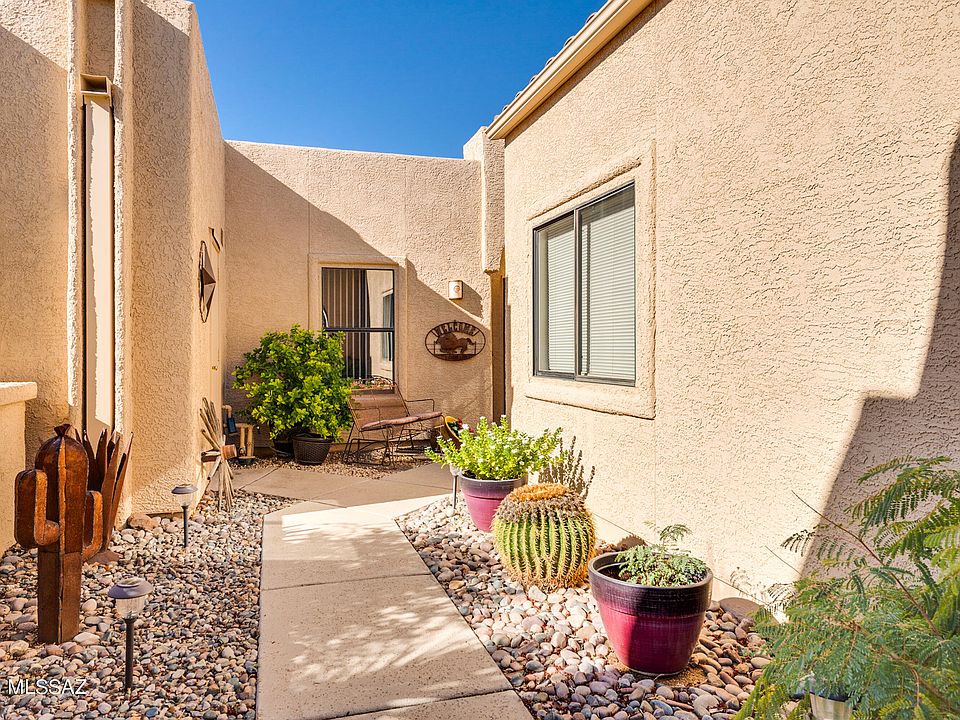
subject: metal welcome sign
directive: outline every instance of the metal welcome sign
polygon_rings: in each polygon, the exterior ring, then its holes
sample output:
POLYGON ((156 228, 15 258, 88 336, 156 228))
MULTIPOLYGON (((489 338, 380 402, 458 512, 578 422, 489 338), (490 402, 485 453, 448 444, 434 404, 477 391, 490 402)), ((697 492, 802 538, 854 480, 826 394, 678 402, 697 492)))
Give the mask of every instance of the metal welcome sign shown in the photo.
POLYGON ((451 321, 439 325, 431 329, 427 334, 425 340, 425 346, 432 355, 443 360, 455 361, 466 360, 479 354, 485 346, 485 337, 481 329, 472 324, 461 321, 451 321))

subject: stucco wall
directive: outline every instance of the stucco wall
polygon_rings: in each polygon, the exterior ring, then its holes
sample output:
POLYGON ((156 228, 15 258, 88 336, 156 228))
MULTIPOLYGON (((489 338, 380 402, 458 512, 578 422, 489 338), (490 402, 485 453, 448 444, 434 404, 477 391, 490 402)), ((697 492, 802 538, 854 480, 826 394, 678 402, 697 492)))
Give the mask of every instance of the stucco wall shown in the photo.
POLYGON ((25 436, 24 432, 25 404, 36 397, 37 387, 35 383, 0 383, 0 551, 14 543, 14 491, 16 474, 32 464, 25 457, 25 436))
MULTIPOLYGON (((684 522, 694 529, 689 546, 708 560, 722 581, 738 574, 745 590, 790 577, 791 571, 768 550, 813 519, 793 493, 820 509, 844 507, 856 493, 852 480, 869 465, 905 453, 948 453, 960 458, 958 340, 957 136, 960 125, 960 90, 954 74, 960 60, 960 11, 951 3, 736 3, 657 1, 507 139, 505 154, 506 271, 510 285, 511 407, 515 421, 530 429, 556 424, 578 437, 586 461, 599 471, 590 502, 603 518, 647 537, 645 522, 684 522), (591 188, 604 169, 622 166, 643 145, 651 147, 647 187, 638 187, 638 202, 650 207, 652 228, 638 223, 639 243, 653 242, 649 266, 654 288, 653 417, 585 409, 572 392, 562 403, 544 401, 530 379, 531 223, 572 191, 591 188)), ((615 406, 624 389, 607 386, 607 403, 615 406)))
POLYGON ((133 425, 136 438, 131 464, 131 508, 142 512, 175 511, 169 489, 176 484, 201 480, 199 400, 220 386, 219 365, 214 359, 208 325, 201 325, 197 284, 200 242, 210 243, 210 229, 223 227, 223 146, 204 59, 194 5, 178 0, 144 0, 133 5, 132 78, 131 88, 133 107, 130 128, 132 209, 127 231, 132 273, 131 302, 131 342, 133 425))
POLYGON ((68 3, 62 0, 39 1, 31 3, 0 3, 0 81, 5 104, 0 115, 0 223, 0 381, 30 380, 38 382, 38 398, 27 403, 26 452, 31 457, 53 427, 68 417, 67 364, 67 230, 68 226, 67 187, 67 86, 68 40, 67 25, 68 3))
MULTIPOLYGON (((490 279, 483 273, 480 256, 480 162, 230 142, 226 154, 226 188, 230 325, 227 335, 225 384, 231 385, 230 373, 265 332, 288 328, 294 323, 316 328, 320 325, 318 291, 321 266, 393 267, 397 272, 397 377, 407 398, 435 397, 441 410, 475 421, 479 415, 491 413, 490 347, 475 358, 460 362, 441 361, 428 354, 423 343, 428 330, 442 322, 460 319, 482 327, 489 343, 490 279), (448 279, 464 280, 464 300, 455 302, 446 299, 448 279)), ((228 389, 229 400, 239 408, 243 399, 228 389)))

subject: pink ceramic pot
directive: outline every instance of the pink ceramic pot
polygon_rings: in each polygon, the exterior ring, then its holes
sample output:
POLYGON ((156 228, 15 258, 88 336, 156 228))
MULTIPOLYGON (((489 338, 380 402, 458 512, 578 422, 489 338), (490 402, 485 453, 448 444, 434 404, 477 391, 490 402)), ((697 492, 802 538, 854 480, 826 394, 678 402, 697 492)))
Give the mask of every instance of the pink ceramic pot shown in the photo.
POLYGON ((459 477, 459 487, 465 499, 469 513, 476 527, 483 532, 487 532, 491 530, 494 514, 504 498, 514 489, 527 483, 527 477, 505 480, 483 480, 472 478, 462 473, 459 477))
POLYGON ((619 565, 616 561, 617 552, 601 554, 593 559, 588 567, 591 590, 597 601, 607 636, 620 661, 635 671, 646 674, 673 674, 682 671, 686 666, 697 642, 711 596, 712 572, 697 584, 671 587, 655 587, 632 584, 617 579, 619 565))

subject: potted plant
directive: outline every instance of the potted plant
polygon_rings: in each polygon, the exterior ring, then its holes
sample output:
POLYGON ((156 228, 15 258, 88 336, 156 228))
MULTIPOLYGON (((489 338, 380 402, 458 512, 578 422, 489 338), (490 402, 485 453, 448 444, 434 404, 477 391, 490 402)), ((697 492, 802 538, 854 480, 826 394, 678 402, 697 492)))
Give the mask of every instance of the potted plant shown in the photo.
POLYGON ((807 505, 821 519, 814 529, 798 533, 783 543, 786 548, 806 554, 816 564, 811 574, 778 589, 771 607, 759 613, 756 630, 767 638, 772 658, 736 717, 769 720, 782 718, 790 703, 799 700, 787 717, 798 718, 810 710, 817 720, 960 718, 960 490, 960 471, 945 468, 946 458, 898 459, 870 471, 859 480, 860 487, 882 488, 848 509, 843 519, 833 519, 807 505), (893 474, 893 482, 881 483, 883 477, 893 474), (786 620, 778 624, 774 612, 786 620))
POLYGON ((494 514, 502 501, 512 490, 526 484, 528 473, 540 470, 549 462, 559 442, 560 429, 534 437, 510 428, 506 417, 502 417, 499 423, 491 423, 485 418, 481 417, 475 429, 462 428, 455 440, 437 439, 438 452, 427 450, 426 455, 434 461, 457 470, 458 481, 472 519, 478 530, 490 532, 494 514))
POLYGON ((342 336, 306 330, 295 324, 289 332, 271 332, 263 336, 258 347, 244 355, 244 362, 234 372, 234 387, 245 392, 250 402, 244 412, 252 421, 268 425, 277 450, 282 452, 285 442, 290 443, 297 461, 312 464, 323 463, 331 444, 350 423, 349 404, 350 382, 344 375, 342 336))
POLYGON ((659 532, 659 543, 650 545, 642 544, 621 552, 604 553, 593 559, 588 567, 591 590, 596 599, 608 638, 620 661, 636 672, 648 674, 675 674, 685 669, 696 644, 710 601, 713 575, 704 562, 679 549, 675 543, 690 531, 684 525, 670 525, 659 532))

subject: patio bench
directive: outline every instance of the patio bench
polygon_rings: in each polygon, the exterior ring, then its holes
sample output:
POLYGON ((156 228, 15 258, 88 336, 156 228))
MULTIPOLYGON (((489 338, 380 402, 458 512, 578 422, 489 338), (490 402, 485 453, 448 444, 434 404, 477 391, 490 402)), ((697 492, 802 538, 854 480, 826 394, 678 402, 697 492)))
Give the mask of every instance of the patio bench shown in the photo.
POLYGON ((381 463, 387 462, 400 452, 416 452, 417 438, 430 439, 443 416, 443 412, 436 410, 434 399, 406 400, 394 383, 368 388, 354 389, 349 403, 353 424, 344 448, 344 459, 350 462, 364 462, 364 457, 377 450, 383 449, 381 463), (409 443, 406 449, 401 448, 404 442, 409 443))

